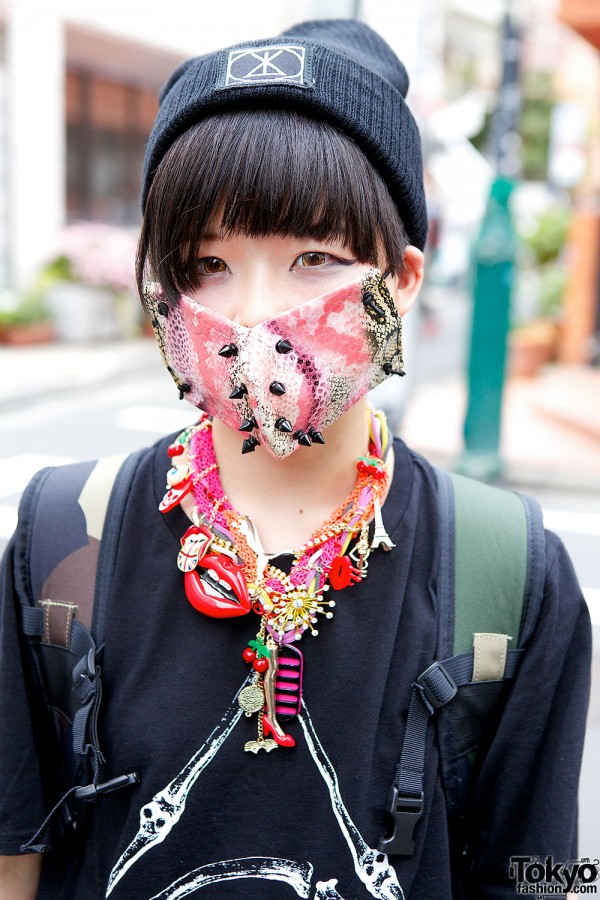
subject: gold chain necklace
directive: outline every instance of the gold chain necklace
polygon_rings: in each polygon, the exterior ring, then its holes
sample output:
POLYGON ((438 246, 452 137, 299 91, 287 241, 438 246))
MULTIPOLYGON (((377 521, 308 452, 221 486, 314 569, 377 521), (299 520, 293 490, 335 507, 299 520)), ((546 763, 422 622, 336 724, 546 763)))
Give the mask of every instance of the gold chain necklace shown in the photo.
POLYGON ((235 511, 222 489, 212 443, 212 421, 204 414, 197 425, 184 430, 167 450, 173 464, 167 475, 167 491, 159 507, 165 514, 192 491, 196 505, 190 514, 192 524, 183 535, 177 563, 183 573, 185 594, 194 608, 210 617, 231 618, 254 612, 261 617, 259 631, 243 652, 243 659, 253 666, 252 682, 239 693, 239 703, 247 716, 259 712, 258 739, 247 743, 245 749, 252 752, 294 746, 296 740, 282 729, 277 718, 297 716, 301 703, 303 657, 296 645, 306 631, 317 637, 319 616, 331 619, 336 601, 328 598, 330 589, 341 590, 367 577, 369 553, 378 546, 388 550, 394 546, 384 529, 380 507, 389 479, 388 463, 391 444, 384 415, 369 408, 370 443, 368 455, 357 459, 357 480, 352 492, 302 547, 295 551, 289 574, 272 564, 276 554, 266 555, 251 520, 235 511), (374 538, 369 539, 369 522, 375 518, 374 538))

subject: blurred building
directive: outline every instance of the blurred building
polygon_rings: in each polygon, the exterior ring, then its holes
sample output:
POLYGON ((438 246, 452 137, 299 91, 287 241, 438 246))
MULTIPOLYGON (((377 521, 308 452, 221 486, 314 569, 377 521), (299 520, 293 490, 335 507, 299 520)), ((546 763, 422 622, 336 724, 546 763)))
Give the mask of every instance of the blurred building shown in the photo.
POLYGON ((579 159, 583 172, 578 193, 578 206, 573 235, 573 276, 567 298, 568 328, 562 348, 562 356, 565 361, 581 362, 589 358, 600 363, 600 4, 595 0, 560 0, 560 17, 572 30, 573 36, 569 45, 568 57, 561 69, 559 89, 564 98, 567 110, 580 110, 582 123, 579 127, 576 119, 567 120, 562 138, 563 150, 567 166, 576 166, 579 159))
POLYGON ((39 264, 52 253, 62 224, 79 219, 92 219, 127 225, 139 223, 139 182, 143 148, 157 108, 157 90, 180 60, 231 41, 259 34, 265 29, 277 31, 286 24, 279 5, 271 4, 263 20, 244 3, 231 3, 231 15, 207 15, 205 4, 175 0, 168 3, 108 0, 14 0, 0 4, 1 41, 0 66, 0 171, 0 281, 18 289, 25 287, 39 264))
MULTIPOLYGON (((39 265, 53 253, 61 226, 70 221, 90 219, 135 226, 140 222, 139 201, 140 172, 144 145, 157 108, 157 91, 176 65, 182 60, 235 42, 277 33, 298 21, 309 18, 358 15, 358 0, 293 0, 285 5, 272 0, 257 0, 252 5, 240 0, 227 0, 218 7, 193 0, 85 0, 0 0, 0 283, 18 290, 26 288, 39 265)), ((363 0, 359 15, 383 33, 410 66, 415 61, 422 2, 392 5, 382 0, 363 0)))

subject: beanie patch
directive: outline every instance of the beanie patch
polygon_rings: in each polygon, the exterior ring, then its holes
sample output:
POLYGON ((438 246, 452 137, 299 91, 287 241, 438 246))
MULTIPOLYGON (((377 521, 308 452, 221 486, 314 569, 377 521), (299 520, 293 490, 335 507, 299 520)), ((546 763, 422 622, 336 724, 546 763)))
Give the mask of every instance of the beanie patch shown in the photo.
POLYGON ((312 57, 311 48, 290 44, 274 44, 269 46, 259 47, 253 46, 233 49, 223 54, 223 61, 215 88, 219 90, 235 87, 251 87, 257 85, 281 84, 283 83, 292 84, 306 88, 312 88, 314 84, 310 76, 312 57))

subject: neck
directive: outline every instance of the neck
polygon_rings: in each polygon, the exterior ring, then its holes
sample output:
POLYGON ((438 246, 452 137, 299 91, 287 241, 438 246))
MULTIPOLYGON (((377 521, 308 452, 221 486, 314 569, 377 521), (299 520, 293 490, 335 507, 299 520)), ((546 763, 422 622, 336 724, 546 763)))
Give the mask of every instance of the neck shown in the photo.
POLYGON ((259 446, 252 454, 241 455, 241 435, 215 419, 213 423, 213 442, 223 488, 235 509, 251 518, 265 550, 270 553, 288 550, 302 545, 353 489, 356 479, 356 458, 368 451, 368 427, 366 413, 366 401, 361 401, 351 408, 325 431, 326 445, 300 446, 292 455, 278 461, 259 446))

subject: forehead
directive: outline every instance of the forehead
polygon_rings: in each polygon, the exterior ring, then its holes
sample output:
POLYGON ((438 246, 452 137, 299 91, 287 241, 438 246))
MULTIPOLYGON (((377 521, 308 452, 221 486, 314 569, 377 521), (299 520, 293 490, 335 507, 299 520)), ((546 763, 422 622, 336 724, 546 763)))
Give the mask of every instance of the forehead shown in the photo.
POLYGON ((231 250, 240 249, 247 249, 258 252, 266 252, 276 254, 280 252, 301 252, 306 251, 307 247, 328 252, 345 249, 346 245, 344 238, 335 236, 322 238, 309 235, 291 235, 272 234, 256 235, 239 232, 226 231, 210 227, 200 238, 200 248, 216 250, 226 248, 231 250))

